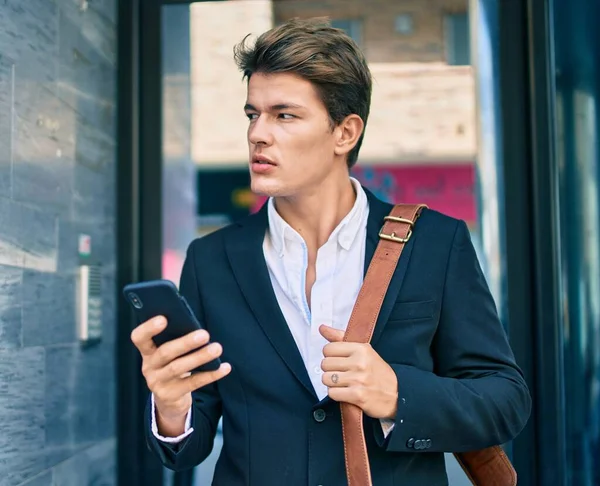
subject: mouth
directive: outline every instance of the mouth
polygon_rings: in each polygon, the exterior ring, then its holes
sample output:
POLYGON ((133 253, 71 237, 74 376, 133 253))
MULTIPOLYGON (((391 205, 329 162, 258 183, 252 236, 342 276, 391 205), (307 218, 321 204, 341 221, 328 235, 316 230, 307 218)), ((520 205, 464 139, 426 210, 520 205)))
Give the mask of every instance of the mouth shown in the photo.
POLYGON ((260 154, 252 157, 252 164, 267 165, 276 166, 277 164, 266 156, 260 154))

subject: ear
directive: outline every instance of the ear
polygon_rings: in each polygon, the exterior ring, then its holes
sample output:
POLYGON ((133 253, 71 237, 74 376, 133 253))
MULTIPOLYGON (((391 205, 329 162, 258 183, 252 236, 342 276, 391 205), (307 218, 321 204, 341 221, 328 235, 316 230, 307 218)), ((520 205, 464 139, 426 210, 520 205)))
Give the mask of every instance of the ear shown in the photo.
POLYGON ((357 114, 350 114, 335 128, 336 138, 336 142, 334 151, 336 155, 346 155, 354 148, 364 129, 364 122, 357 114))

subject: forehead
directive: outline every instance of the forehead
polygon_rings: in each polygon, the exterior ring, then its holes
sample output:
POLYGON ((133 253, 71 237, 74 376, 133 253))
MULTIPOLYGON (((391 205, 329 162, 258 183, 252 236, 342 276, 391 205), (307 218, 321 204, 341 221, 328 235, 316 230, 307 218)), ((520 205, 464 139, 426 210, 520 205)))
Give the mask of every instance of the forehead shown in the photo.
POLYGON ((297 75, 289 73, 276 73, 272 74, 256 73, 250 77, 248 84, 247 102, 255 106, 261 105, 268 106, 283 104, 294 104, 306 107, 317 104, 322 104, 315 88, 311 82, 297 75))

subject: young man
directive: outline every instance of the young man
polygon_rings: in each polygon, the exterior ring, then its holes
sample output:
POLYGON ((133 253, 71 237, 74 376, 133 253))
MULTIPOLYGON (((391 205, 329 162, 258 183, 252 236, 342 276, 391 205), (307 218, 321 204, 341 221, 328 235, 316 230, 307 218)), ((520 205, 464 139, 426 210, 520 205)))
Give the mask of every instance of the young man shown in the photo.
POLYGON ((203 330, 156 348, 151 339, 168 324, 160 317, 135 328, 131 338, 143 356, 143 373, 153 394, 148 407, 147 428, 148 443, 167 467, 178 470, 194 467, 210 454, 219 419, 223 417, 224 442, 213 485, 346 485, 339 401, 352 403, 364 410, 366 438, 374 485, 447 485, 443 452, 471 451, 512 440, 521 430, 530 414, 530 394, 512 355, 464 223, 427 209, 422 213, 404 250, 380 313, 371 344, 341 342, 347 323, 378 240, 378 232, 391 206, 378 200, 349 175, 349 168, 356 162, 369 112, 372 80, 365 59, 351 39, 338 30, 315 22, 294 20, 264 33, 251 48, 242 43, 236 49, 236 60, 248 81, 246 113, 249 120, 248 139, 252 190, 271 197, 259 213, 190 244, 179 289, 208 330, 212 344, 186 355, 209 341, 209 334, 203 330), (218 371, 189 375, 189 371, 219 355, 224 363, 218 371))

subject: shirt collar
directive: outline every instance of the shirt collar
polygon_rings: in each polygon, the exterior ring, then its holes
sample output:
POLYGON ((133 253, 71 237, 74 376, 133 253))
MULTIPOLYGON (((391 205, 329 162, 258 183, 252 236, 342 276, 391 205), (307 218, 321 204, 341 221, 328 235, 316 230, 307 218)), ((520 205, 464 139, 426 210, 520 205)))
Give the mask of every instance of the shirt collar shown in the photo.
MULTIPOLYGON (((368 201, 365 192, 358 180, 351 177, 351 181, 356 191, 356 200, 351 210, 337 226, 330 237, 330 240, 335 239, 343 249, 349 250, 354 242, 359 231, 362 226, 366 225, 366 219, 368 215, 368 201)), ((285 250, 285 238, 297 233, 279 214, 275 208, 274 200, 271 196, 268 201, 268 208, 269 234, 273 247, 278 254, 282 255, 285 250)))

